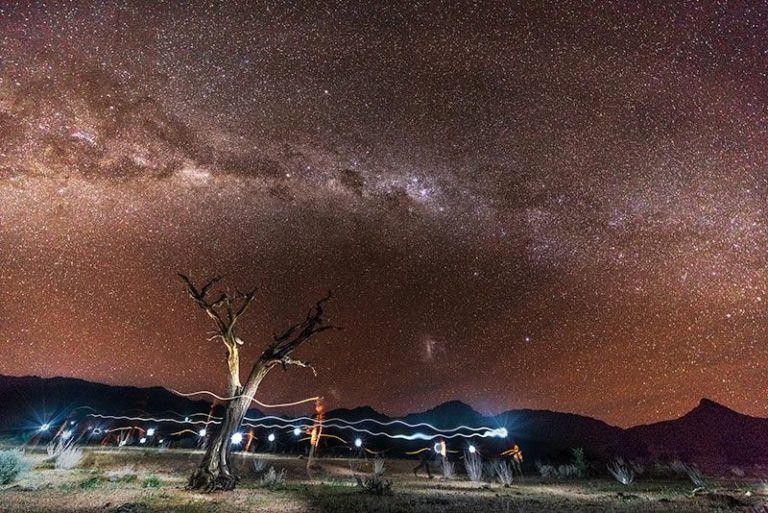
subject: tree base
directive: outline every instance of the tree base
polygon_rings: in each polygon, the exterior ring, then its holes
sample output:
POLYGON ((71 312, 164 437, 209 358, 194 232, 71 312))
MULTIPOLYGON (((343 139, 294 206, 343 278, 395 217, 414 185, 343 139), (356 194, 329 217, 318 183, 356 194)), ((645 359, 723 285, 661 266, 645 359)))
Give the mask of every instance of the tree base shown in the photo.
POLYGON ((203 468, 198 468, 189 479, 187 487, 188 490, 196 490, 208 493, 219 491, 230 491, 234 489, 239 479, 237 477, 220 473, 215 473, 203 468))

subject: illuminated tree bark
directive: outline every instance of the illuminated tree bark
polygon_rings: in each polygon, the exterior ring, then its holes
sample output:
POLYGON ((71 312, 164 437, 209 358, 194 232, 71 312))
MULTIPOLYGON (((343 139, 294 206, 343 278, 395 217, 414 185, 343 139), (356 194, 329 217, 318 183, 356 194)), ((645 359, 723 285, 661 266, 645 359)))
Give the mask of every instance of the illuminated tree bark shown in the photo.
POLYGON ((226 410, 220 425, 212 427, 210 438, 202 461, 189 479, 188 488, 209 491, 234 489, 239 477, 232 473, 230 464, 231 452, 231 437, 239 429, 262 380, 274 366, 279 365, 286 369, 290 365, 308 368, 315 372, 311 364, 291 357, 292 353, 317 333, 333 328, 323 314, 323 304, 330 299, 330 294, 315 303, 305 320, 293 325, 280 335, 276 335, 254 364, 244 384, 240 380, 239 348, 244 343, 235 333, 236 324, 254 299, 255 290, 246 293, 238 292, 234 293, 222 292, 214 299, 208 294, 221 277, 216 277, 206 283, 202 288, 198 289, 186 275, 178 274, 186 285, 188 294, 199 307, 205 311, 215 325, 215 333, 209 340, 221 339, 227 350, 228 384, 226 410))

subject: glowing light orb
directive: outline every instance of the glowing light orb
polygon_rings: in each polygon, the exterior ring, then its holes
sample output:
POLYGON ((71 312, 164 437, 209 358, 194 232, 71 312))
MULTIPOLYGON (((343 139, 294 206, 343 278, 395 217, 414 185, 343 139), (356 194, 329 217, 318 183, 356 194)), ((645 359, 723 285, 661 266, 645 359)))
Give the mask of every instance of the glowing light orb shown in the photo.
POLYGON ((506 428, 502 427, 497 430, 498 436, 502 438, 506 438, 508 436, 508 432, 506 428))
POLYGON ((299 436, 301 433, 301 429, 297 427, 293 429, 293 433, 295 436, 299 436))
POLYGON ((200 437, 205 437, 207 433, 207 430, 204 428, 200 430, 198 434, 199 434, 200 437))
POLYGON ((145 444, 147 440, 145 437, 142 437, 139 441, 140 444, 145 444))
POLYGON ((164 442, 164 439, 160 439, 159 442, 161 444, 165 443, 164 442))
POLYGON ((49 423, 45 423, 41 425, 39 429, 41 431, 46 431, 50 428, 50 424, 49 423))
POLYGON ((237 445, 241 443, 243 439, 243 434, 238 432, 234 433, 231 437, 231 443, 237 445))
POLYGON ((149 428, 146 433, 148 437, 154 436, 155 432, 155 428, 149 428))
POLYGON ((268 441, 270 442, 274 442, 276 437, 275 437, 274 433, 270 433, 268 436, 268 441))
POLYGON ((356 438, 354 442, 355 446, 359 448, 362 446, 362 440, 360 438, 356 438))
POLYGON ((476 452, 477 450, 475 446, 473 445, 469 445, 468 449, 471 454, 477 453, 476 452))

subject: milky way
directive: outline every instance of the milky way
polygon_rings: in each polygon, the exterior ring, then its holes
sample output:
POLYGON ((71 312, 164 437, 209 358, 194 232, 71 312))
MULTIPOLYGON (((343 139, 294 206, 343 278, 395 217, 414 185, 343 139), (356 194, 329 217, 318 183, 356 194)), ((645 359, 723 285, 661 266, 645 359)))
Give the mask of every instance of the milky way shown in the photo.
POLYGON ((299 369, 271 374, 261 389, 261 400, 276 402, 323 394, 330 407, 368 404, 389 414, 416 411, 449 399, 463 399, 485 413, 523 407, 574 411, 624 425, 678 416, 705 396, 751 414, 767 416, 765 359, 768 355, 766 252, 768 245, 768 7, 717 3, 653 7, 603 2, 524 6, 501 3, 324 2, 313 6, 230 2, 80 2, 0 4, 0 373, 73 376, 110 383, 224 390, 224 348, 207 340, 208 322, 186 297, 176 271, 201 279, 220 273, 230 288, 259 287, 258 299, 241 329, 246 359, 256 357, 273 334, 304 315, 314 299, 334 290, 328 313, 344 331, 323 334, 300 355, 317 363, 319 377, 299 369))

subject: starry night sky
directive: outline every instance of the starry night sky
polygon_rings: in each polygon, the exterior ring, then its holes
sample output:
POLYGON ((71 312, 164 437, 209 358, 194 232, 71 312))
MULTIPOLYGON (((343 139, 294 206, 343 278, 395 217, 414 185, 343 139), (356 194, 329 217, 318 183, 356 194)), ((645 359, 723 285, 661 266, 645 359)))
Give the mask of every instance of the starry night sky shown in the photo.
POLYGON ((768 5, 718 2, 693 3, 559 2, 529 5, 506 2, 322 2, 317 4, 241 2, 1 2, 0 14, 0 374, 66 375, 110 383, 223 391, 226 374, 223 345, 207 341, 209 322, 186 296, 176 271, 201 280, 220 272, 230 288, 259 287, 258 298, 240 328, 246 361, 257 356, 274 333, 303 318, 312 302, 332 288, 335 297, 326 312, 344 331, 322 334, 296 356, 316 362, 319 377, 305 370, 274 371, 262 385, 260 400, 277 401, 323 395, 329 408, 368 404, 391 415, 420 410, 456 398, 488 413, 523 407, 576 411, 623 426, 678 416, 705 396, 754 415, 767 416, 768 224, 768 5))

